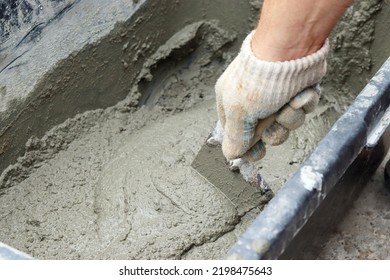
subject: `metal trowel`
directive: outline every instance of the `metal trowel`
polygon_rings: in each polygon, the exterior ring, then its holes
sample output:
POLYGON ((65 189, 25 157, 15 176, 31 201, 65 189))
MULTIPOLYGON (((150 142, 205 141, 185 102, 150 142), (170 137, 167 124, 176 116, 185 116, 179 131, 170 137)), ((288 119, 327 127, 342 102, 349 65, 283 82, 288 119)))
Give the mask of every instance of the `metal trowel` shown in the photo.
POLYGON ((220 141, 214 141, 217 124, 199 151, 191 165, 194 170, 220 191, 234 204, 239 213, 245 213, 249 210, 254 208, 263 206, 272 198, 273 194, 267 183, 266 183, 255 164, 247 162, 244 160, 239 160, 238 164, 232 166, 225 158, 222 152, 220 141))

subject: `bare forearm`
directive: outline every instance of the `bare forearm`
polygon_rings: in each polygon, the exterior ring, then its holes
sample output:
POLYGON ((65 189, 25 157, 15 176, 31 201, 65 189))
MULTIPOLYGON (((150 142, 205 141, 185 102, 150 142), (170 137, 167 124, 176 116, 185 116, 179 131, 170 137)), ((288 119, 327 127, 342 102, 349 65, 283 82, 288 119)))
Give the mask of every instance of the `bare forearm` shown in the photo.
POLYGON ((284 61, 291 60, 306 56, 319 50, 341 17, 352 2, 352 0, 265 0, 263 6, 259 22, 254 35, 252 43, 252 49, 255 55, 260 59, 268 61, 284 61))

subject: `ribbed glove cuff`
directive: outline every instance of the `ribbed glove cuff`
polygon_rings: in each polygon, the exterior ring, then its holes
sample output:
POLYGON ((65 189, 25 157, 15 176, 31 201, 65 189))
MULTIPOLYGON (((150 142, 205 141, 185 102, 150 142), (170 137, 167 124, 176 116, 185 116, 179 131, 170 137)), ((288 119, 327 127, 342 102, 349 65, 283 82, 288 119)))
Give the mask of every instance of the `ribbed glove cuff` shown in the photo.
POLYGON ((316 52, 308 56, 294 60, 281 62, 275 62, 263 61, 257 58, 253 53, 251 47, 251 43, 254 32, 253 30, 246 38, 243 43, 239 55, 240 65, 245 65, 245 67, 236 69, 238 77, 246 77, 242 82, 243 90, 241 91, 248 95, 245 97, 250 101, 273 105, 275 111, 276 111, 298 93, 304 89, 317 83, 322 79, 326 72, 326 59, 329 48, 328 38, 323 47, 316 52))

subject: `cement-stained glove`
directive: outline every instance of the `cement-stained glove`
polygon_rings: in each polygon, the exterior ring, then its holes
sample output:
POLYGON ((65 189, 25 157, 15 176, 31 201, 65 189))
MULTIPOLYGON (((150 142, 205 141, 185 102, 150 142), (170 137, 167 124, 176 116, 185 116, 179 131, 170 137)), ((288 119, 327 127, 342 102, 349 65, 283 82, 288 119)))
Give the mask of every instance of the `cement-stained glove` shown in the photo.
POLYGON ((244 158, 250 161, 260 160, 265 154, 265 144, 278 145, 284 142, 288 137, 289 130, 295 129, 303 124, 305 114, 313 110, 319 101, 319 92, 315 85, 322 79, 326 72, 326 58, 329 47, 328 41, 316 52, 308 56, 299 59, 283 62, 272 62, 262 61, 256 58, 251 49, 252 32, 245 39, 238 55, 232 62, 218 80, 215 86, 219 121, 223 129, 222 149, 225 156, 229 161, 238 158, 244 158))

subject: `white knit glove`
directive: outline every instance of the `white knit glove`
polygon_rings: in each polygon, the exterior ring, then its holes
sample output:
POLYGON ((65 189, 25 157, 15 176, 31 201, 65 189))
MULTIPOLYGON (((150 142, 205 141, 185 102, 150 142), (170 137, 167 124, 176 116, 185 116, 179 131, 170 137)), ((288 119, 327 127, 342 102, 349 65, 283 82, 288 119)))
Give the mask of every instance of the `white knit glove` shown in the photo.
POLYGON ((260 160, 265 154, 265 144, 278 145, 282 143, 288 138, 289 130, 295 129, 304 123, 305 114, 315 109, 319 99, 319 90, 316 86, 326 73, 326 58, 329 47, 328 40, 320 50, 308 56, 295 60, 283 62, 274 62, 262 61, 256 58, 251 49, 251 41, 254 31, 245 38, 238 56, 232 62, 218 80, 215 87, 219 120, 224 132, 222 144, 223 153, 228 160, 243 158, 252 161, 260 160))

